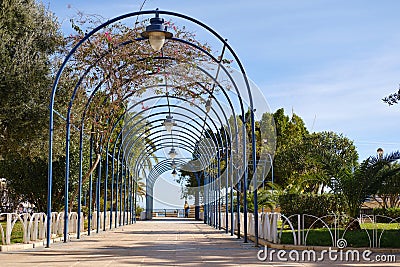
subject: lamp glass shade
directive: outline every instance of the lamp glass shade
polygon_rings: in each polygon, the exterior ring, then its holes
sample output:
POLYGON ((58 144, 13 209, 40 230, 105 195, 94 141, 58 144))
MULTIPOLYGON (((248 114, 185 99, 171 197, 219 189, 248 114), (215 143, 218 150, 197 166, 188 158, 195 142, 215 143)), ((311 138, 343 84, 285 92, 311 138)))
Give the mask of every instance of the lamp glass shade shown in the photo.
POLYGON ((174 148, 171 148, 171 149, 168 154, 172 160, 173 159, 177 156, 177 154, 174 148))
POLYGON ((165 128, 167 131, 167 132, 171 133, 173 126, 177 125, 176 124, 173 118, 171 117, 173 116, 167 116, 163 123, 162 124, 165 128))
POLYGON ((173 125, 172 123, 165 123, 164 125, 167 132, 171 133, 173 125))
POLYGON ((157 52, 158 51, 162 48, 165 42, 165 34, 164 32, 154 31, 153 32, 149 32, 149 41, 151 46, 153 50, 157 52))

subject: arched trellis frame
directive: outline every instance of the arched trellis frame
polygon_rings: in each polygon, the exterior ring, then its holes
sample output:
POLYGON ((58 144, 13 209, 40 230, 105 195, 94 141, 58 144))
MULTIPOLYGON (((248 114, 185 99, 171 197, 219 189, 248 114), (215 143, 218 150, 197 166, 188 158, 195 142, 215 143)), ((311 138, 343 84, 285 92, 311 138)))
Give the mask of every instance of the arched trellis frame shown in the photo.
MULTIPOLYGON (((151 116, 146 116, 148 117, 143 118, 135 124, 138 124, 145 119, 149 119, 149 117, 157 115, 164 114, 165 113, 161 112, 159 113, 151 114, 151 116)), ((154 96, 146 99, 142 99, 142 103, 143 103, 148 100, 154 98, 163 98, 159 96, 154 96)), ((181 108, 187 111, 191 112, 192 111, 185 108, 173 105, 170 105, 170 107, 175 108, 181 108)), ((132 119, 137 116, 144 112, 143 110, 135 114, 135 116, 129 119, 132 119)), ((229 127, 228 120, 226 115, 224 115, 225 121, 227 124, 229 129, 229 127)), ((197 106, 198 107, 200 111, 204 112, 205 115, 208 115, 202 109, 197 106)), ((222 113, 224 113, 219 103, 217 102, 216 101, 217 105, 221 108, 222 113)), ((138 103, 134 105, 129 108, 134 108, 135 106, 140 104, 141 103, 138 103)), ((185 117, 190 121, 191 118, 186 115, 183 117, 185 117)), ((159 120, 155 120, 157 121, 152 121, 152 123, 162 122, 159 120)), ((135 129, 136 128, 134 124, 133 126, 132 124, 131 129, 135 129)), ((220 125, 224 124, 219 119, 220 125)), ((135 159, 138 163, 140 159, 140 158, 136 159, 135 159)), ((214 129, 218 128, 217 127, 214 123, 214 129)), ((183 101, 187 101, 185 99, 179 98, 183 101)), ((163 106, 164 105, 159 105, 158 108, 163 106)), ((132 173, 137 173, 136 171, 132 171, 132 173)), ((214 109, 212 106, 211 110, 214 111, 214 109)), ((195 113, 193 113, 194 116, 198 115, 195 113)), ((185 123, 185 121, 181 121, 179 122, 185 123)), ((143 140, 139 138, 139 141, 143 141, 143 140)), ((171 97, 171 98, 175 98, 180 99, 176 97, 171 97)), ((137 130, 135 131, 140 131, 140 129, 136 129, 137 130)), ((164 132, 161 130, 157 131, 160 132, 164 132)), ((190 132, 195 135, 197 135, 193 132, 190 132)), ((209 129, 213 127, 208 126, 209 129)), ((151 140, 154 142, 155 138, 151 140)), ((127 134, 129 135, 130 129, 127 134)), ((190 123, 186 125, 190 126, 190 123)), ((226 137, 229 134, 225 134, 226 137)), ((148 139, 151 136, 147 136, 148 139)), ((131 158, 129 156, 129 154, 127 158, 131 158)), ((233 233, 233 228, 232 230, 232 235, 233 233)), ((233 222, 230 224, 233 225, 233 222)), ((175 115, 176 111, 174 111, 175 115)), ((129 121, 128 119, 128 123, 129 125, 129 121)), ((116 125, 114 125, 113 130, 115 126, 116 125)), ((115 151, 115 147, 114 145, 114 149, 115 151)), ((106 164, 106 168, 107 170, 107 166, 106 164)), ((154 131, 153 134, 155 134, 154 131)), ((227 140, 224 141, 227 142, 227 140)), ((226 184, 228 184, 227 181, 226 184)), ((117 121, 116 124, 118 123, 117 121)), ((236 123, 235 126, 236 128, 236 123)), ((153 127, 156 128, 158 127, 153 127)), ((237 139, 236 142, 237 144, 237 139)), ((215 142, 218 143, 220 142, 215 142)), ((114 151, 113 154, 114 156, 114 151)), ((111 209, 110 212, 111 214, 111 209)))
MULTIPOLYGON (((129 13, 112 19, 98 26, 84 36, 71 50, 66 57, 57 73, 52 90, 50 104, 49 129, 49 157, 48 180, 48 196, 47 215, 50 219, 52 208, 52 193, 53 171, 52 165, 53 155, 54 116, 56 112, 54 106, 58 84, 61 76, 67 64, 79 47, 89 40, 90 37, 109 25, 135 16, 157 14, 175 17, 194 23, 204 29, 222 43, 223 47, 223 51, 228 50, 233 57, 240 70, 249 102, 249 106, 251 130, 251 148, 252 158, 256 159, 255 121, 252 94, 247 76, 244 68, 238 57, 230 45, 215 31, 202 22, 188 16, 174 12, 157 10, 152 10, 148 11, 142 11, 129 13)), ((245 216, 244 235, 245 242, 247 242, 247 206, 246 199, 248 170, 247 169, 246 144, 246 111, 242 104, 241 112, 243 137, 242 140, 243 162, 243 172, 244 212, 245 216)), ((67 241, 68 207, 68 188, 69 166, 69 154, 70 118, 70 114, 75 95, 75 91, 71 99, 66 119, 66 183, 65 194, 66 194, 64 240, 67 241)), ((254 209, 256 246, 258 243, 258 218, 257 195, 255 190, 254 209)), ((186 43, 191 46, 200 51, 211 56, 207 51, 195 44, 187 41, 172 37, 171 41, 178 41, 186 43)), ((51 220, 47 220, 47 247, 50 247, 51 230, 51 220)), ((117 163, 128 165, 128 161, 123 157, 117 157, 117 163)), ((220 148, 218 148, 219 142, 216 142, 217 154, 220 155, 220 148)), ((108 162, 108 147, 109 143, 107 143, 106 156, 106 162, 108 162)), ((80 147, 80 161, 82 164, 82 147, 80 147)), ((256 161, 253 160, 253 170, 256 170, 256 161)), ((234 139, 231 135, 228 142, 232 143, 234 139)), ((114 168, 114 155, 113 153, 112 168, 114 168)), ((128 173, 134 171, 138 171, 137 167, 135 170, 130 169, 128 173)), ((214 61, 218 63, 218 66, 223 66, 217 61, 214 57, 214 61)), ((143 38, 139 38, 134 41, 143 41, 143 38)), ((239 103, 243 102, 239 94, 239 103)), ((82 169, 80 169, 80 175, 82 175, 82 169)), ((233 153, 232 148, 229 153, 233 153)), ((234 170, 230 170, 231 175, 234 170)), ((114 169, 111 174, 114 175, 114 169)), ((232 190, 233 184, 230 185, 232 190)), ((106 166, 106 173, 108 171, 106 166)), ((141 164, 135 165, 140 166, 141 164)))
MULTIPOLYGON (((138 136, 136 133, 141 131, 141 128, 137 128, 136 125, 141 123, 141 121, 157 115, 164 114, 163 112, 153 113, 147 117, 141 119, 129 127, 125 134, 134 136, 137 139, 127 138, 123 138, 128 140, 128 150, 132 150, 136 143, 142 144, 145 138, 151 138, 152 142, 152 145, 147 145, 139 157, 135 159, 136 163, 134 169, 147 159, 151 153, 154 153, 153 146, 157 144, 162 148, 171 146, 171 141, 175 140, 176 147, 191 151, 196 147, 195 142, 188 146, 180 141, 186 141, 183 137, 187 137, 179 133, 188 134, 183 131, 179 130, 179 126, 184 130, 189 131, 189 135, 196 136, 199 140, 201 137, 201 133, 196 133, 197 128, 190 124, 191 117, 184 114, 180 114, 176 109, 182 109, 196 116, 198 115, 197 113, 184 107, 173 105, 169 106, 175 110, 171 114, 175 115, 179 114, 187 120, 176 119, 177 122, 186 126, 180 126, 178 123, 178 130, 175 129, 174 132, 179 134, 174 134, 174 138, 159 136, 154 138, 150 135, 156 135, 159 133, 165 131, 161 130, 153 131, 155 129, 159 128, 161 120, 151 121, 159 126, 154 126, 150 129, 147 130, 138 136), (144 133, 151 132, 148 136, 144 133), (193 128, 193 130, 189 129, 193 128)), ((225 138, 230 135, 226 134, 222 137, 218 131, 217 140, 213 135, 209 135, 206 131, 206 136, 213 140, 213 144, 218 146, 223 143, 227 143, 231 142, 225 138)), ((217 126, 211 119, 212 126, 205 122, 208 129, 215 128, 216 130, 217 126)), ((198 106, 193 104, 197 108, 207 116, 207 113, 198 106)), ((162 108, 163 104, 158 106, 152 107, 149 109, 155 109, 162 108)), ((140 115, 140 111, 128 120, 131 120, 140 115)), ((172 98, 179 99, 183 101, 187 101, 186 99, 175 97, 170 97, 172 98)), ((199 126, 202 130, 202 125, 198 122, 194 122, 199 126)), ((218 124, 222 125, 223 123, 220 119, 218 124)), ((149 188, 149 183, 146 183, 146 187, 149 188)), ((225 114, 225 123, 227 122, 227 118, 225 114)), ((150 177, 146 182, 151 182, 150 177)), ((151 211, 151 206, 146 209, 151 211)), ((131 158, 128 152, 127 158, 131 158)), ((137 171, 133 170, 132 173, 137 173, 137 171)), ((144 102, 149 99, 145 99, 142 101, 144 102)), ((149 204, 145 205, 149 207, 149 204)), ((155 183, 153 182, 151 186, 155 183)))

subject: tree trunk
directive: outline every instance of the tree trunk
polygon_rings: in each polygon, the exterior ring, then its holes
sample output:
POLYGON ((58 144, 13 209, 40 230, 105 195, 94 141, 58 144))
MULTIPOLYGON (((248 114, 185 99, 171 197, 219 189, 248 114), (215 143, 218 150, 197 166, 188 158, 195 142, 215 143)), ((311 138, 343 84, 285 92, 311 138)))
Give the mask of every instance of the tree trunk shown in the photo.
POLYGON ((346 228, 351 231, 354 230, 360 230, 361 228, 358 218, 358 216, 360 212, 360 205, 351 207, 351 205, 349 205, 350 211, 350 219, 347 225, 346 224, 346 228))
POLYGON ((356 218, 352 218, 351 216, 350 220, 346 226, 347 229, 351 231, 356 230, 361 230, 361 227, 358 219, 356 218))
MULTIPOLYGON (((85 175, 82 179, 82 185, 88 180, 90 176, 94 171, 99 163, 101 158, 101 156, 100 154, 96 154, 96 159, 95 161, 88 172, 85 175)), ((73 193, 70 199, 69 208, 70 206, 70 211, 72 210, 73 206, 72 206, 74 201, 78 194, 79 190, 79 183, 73 192, 73 193)))

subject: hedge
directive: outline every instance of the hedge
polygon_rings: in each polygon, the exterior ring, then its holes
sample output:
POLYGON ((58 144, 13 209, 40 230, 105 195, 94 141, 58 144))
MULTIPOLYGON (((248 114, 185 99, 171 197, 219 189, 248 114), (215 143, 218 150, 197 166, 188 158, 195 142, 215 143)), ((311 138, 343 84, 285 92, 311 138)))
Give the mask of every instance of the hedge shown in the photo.
MULTIPOLYGON (((298 214, 305 214, 312 215, 318 217, 322 217, 328 215, 345 213, 346 209, 346 205, 344 199, 341 195, 329 194, 323 194, 319 195, 313 194, 284 194, 279 197, 279 204, 281 209, 281 213, 287 216, 298 214)), ((305 219, 305 227, 309 228, 316 219, 306 216, 305 219)), ((321 227, 324 225, 320 222, 313 225, 315 229, 315 227, 321 227)), ((325 221, 331 223, 331 218, 326 218, 325 221)), ((294 223, 297 225, 297 222, 294 223)))
MULTIPOLYGON (((391 207, 393 208, 374 208, 373 210, 373 214, 375 215, 379 215, 389 217, 393 219, 399 218, 400 216, 400 208, 396 207, 391 207)), ((378 217, 376 219, 377 221, 375 222, 383 223, 387 223, 391 222, 391 219, 388 218, 378 217)), ((400 219, 398 219, 397 222, 400 222, 400 219)))

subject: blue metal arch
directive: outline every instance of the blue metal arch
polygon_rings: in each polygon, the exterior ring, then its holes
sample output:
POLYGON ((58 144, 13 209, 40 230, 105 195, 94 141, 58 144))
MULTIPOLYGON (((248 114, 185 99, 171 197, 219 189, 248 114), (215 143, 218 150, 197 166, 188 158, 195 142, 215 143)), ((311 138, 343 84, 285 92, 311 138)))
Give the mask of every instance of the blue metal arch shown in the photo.
MULTIPOLYGON (((108 21, 97 27, 84 37, 70 52, 67 56, 65 60, 59 70, 56 77, 51 96, 50 110, 51 108, 49 127, 50 131, 49 136, 49 180, 48 187, 49 191, 48 204, 48 213, 51 214, 51 200, 52 178, 52 153, 53 131, 53 123, 54 101, 58 82, 60 78, 62 72, 65 66, 69 59, 79 46, 83 44, 89 37, 101 29, 112 23, 132 16, 155 13, 157 11, 141 11, 139 12, 135 12, 123 15, 108 21)), ((172 12, 164 11, 158 11, 161 14, 165 14, 183 18, 193 22, 208 30, 210 32, 215 36, 219 38, 230 51, 234 57, 242 72, 244 77, 250 98, 252 131, 253 135, 252 141, 253 143, 253 148, 255 147, 254 128, 254 118, 253 107, 250 89, 247 78, 245 74, 244 69, 237 56, 234 52, 232 48, 225 42, 227 41, 221 38, 217 33, 206 25, 194 19, 187 16, 172 12)), ((50 223, 47 224, 48 234, 50 231, 50 223)), ((49 237, 47 241, 47 247, 50 243, 49 237)), ((244 112, 242 112, 242 117, 244 120, 244 112)), ((255 154, 255 149, 253 149, 253 153, 255 154)), ((245 238, 247 237, 245 234, 245 238)))

